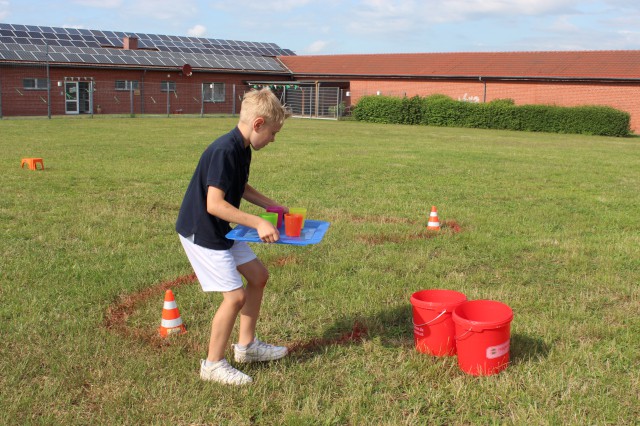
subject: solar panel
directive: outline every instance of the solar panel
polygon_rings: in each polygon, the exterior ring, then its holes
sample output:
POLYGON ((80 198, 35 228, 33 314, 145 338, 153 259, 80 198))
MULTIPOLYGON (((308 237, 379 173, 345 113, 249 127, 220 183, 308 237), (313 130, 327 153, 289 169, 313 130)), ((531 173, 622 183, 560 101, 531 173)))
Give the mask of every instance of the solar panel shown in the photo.
POLYGON ((3 55, 4 59, 9 60, 20 60, 20 58, 15 51, 3 51, 3 55))
POLYGON ((55 62, 63 62, 149 66, 181 66, 187 63, 199 68, 272 70, 282 71, 282 65, 268 56, 287 55, 295 55, 291 50, 283 49, 272 43, 214 39, 167 35, 128 33, 117 31, 108 31, 38 26, 13 25, 0 23, 0 49, 3 49, 3 60, 47 60, 45 53, 49 48, 48 60, 55 62), (139 39, 139 50, 122 50, 123 40, 126 35, 139 39))
POLYGON ((159 57, 151 57, 149 59, 153 65, 155 65, 160 66, 165 65, 165 61, 164 61, 159 57))
POLYGON ((35 45, 31 44, 29 45, 24 45, 22 46, 25 51, 40 51, 39 47, 35 45))
MULTIPOLYGON (((110 58, 114 64, 119 64, 124 65, 128 64, 126 60, 119 56, 111 56, 110 58)), ((96 60, 96 64, 100 62, 96 60)))
POLYGON ((137 59, 140 64, 143 65, 153 65, 153 64, 148 58, 144 57, 138 57, 137 59))
POLYGON ((54 53, 49 53, 49 56, 50 60, 60 62, 67 62, 67 60, 65 56, 61 53, 60 53, 52 52, 54 53))
POLYGON ((70 62, 83 62, 81 57, 79 55, 72 53, 70 53, 66 55, 66 56, 70 62))

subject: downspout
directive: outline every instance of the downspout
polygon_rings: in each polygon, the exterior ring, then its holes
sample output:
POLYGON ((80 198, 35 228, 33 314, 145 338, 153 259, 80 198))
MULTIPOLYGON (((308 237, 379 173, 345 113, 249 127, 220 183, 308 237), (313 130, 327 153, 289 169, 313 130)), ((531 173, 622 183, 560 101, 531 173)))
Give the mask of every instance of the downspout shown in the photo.
POLYGON ((481 76, 479 76, 479 81, 483 83, 484 87, 483 94, 483 103, 486 103, 486 99, 487 87, 486 81, 487 80, 483 81, 481 76))
POLYGON ((146 67, 143 71, 141 79, 140 95, 141 103, 141 115, 144 114, 144 88, 145 87, 144 82, 144 78, 146 74, 147 70, 146 67))
POLYGON ((319 99, 320 83, 321 82, 317 81, 315 83, 316 88, 315 99, 315 117, 318 118, 319 118, 319 99))

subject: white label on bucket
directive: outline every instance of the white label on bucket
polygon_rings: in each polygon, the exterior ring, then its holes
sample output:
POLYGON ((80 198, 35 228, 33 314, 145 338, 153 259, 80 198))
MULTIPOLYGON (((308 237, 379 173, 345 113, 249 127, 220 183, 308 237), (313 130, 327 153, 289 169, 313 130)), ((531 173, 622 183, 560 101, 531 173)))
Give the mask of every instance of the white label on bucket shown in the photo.
POLYGON ((486 358, 489 359, 494 359, 504 355, 508 353, 509 352, 510 340, 507 340, 507 341, 501 344, 494 346, 488 347, 486 350, 486 358))

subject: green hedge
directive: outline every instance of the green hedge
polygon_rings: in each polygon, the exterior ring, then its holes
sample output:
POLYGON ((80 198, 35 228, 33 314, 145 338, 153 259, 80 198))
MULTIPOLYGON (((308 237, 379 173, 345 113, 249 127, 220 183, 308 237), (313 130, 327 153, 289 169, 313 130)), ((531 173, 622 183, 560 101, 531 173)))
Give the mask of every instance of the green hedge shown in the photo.
POLYGON ((563 107, 548 105, 528 105, 516 106, 512 99, 498 99, 488 103, 474 103, 458 101, 444 95, 433 95, 423 98, 417 96, 410 98, 402 98, 382 96, 366 96, 360 99, 353 111, 354 119, 362 121, 390 124, 418 124, 435 126, 480 128, 543 132, 569 133, 610 136, 626 136, 630 135, 630 114, 610 107, 598 106, 563 107))

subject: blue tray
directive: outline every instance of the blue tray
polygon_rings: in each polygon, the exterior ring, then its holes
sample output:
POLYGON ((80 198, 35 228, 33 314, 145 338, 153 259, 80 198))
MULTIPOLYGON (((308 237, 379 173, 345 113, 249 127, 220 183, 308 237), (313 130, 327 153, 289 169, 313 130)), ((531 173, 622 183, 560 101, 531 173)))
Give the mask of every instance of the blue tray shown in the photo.
MULTIPOLYGON (((275 244, 306 245, 317 244, 322 240, 329 227, 330 223, 328 222, 312 220, 307 219, 300 237, 290 237, 285 235, 283 227, 279 228, 280 234, 280 240, 275 244)), ((262 242, 259 237, 257 231, 253 228, 247 227, 243 225, 237 225, 234 229, 227 234, 226 238, 233 240, 240 241, 260 243, 262 242)))

